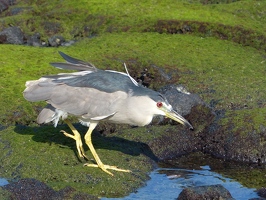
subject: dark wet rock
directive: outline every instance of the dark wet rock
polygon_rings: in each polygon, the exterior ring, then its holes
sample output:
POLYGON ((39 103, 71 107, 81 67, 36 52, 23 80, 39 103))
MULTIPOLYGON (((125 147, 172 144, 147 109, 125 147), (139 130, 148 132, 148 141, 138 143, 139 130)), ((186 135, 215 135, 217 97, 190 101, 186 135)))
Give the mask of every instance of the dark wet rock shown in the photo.
POLYGON ((0 44, 13 44, 20 45, 24 44, 26 39, 25 38, 24 33, 22 31, 19 27, 9 27, 0 32, 0 44))
MULTIPOLYGON (((202 151, 202 150, 205 145, 205 139, 203 136, 215 117, 215 115, 211 109, 204 105, 197 105, 192 107, 189 115, 184 117, 191 123, 195 130, 191 130, 179 124, 176 124, 176 126, 170 126, 166 129, 162 135, 155 138, 147 143, 151 149, 156 155, 160 160, 166 160, 174 158, 194 152, 198 151, 202 151)), ((172 123, 178 123, 174 122, 172 123)))
POLYGON ((34 9, 31 7, 12 7, 12 6, 2 14, 5 16, 12 16, 17 15, 25 11, 28 11, 34 9))
MULTIPOLYGON (((164 134, 161 136, 159 136, 152 140, 147 143, 152 152, 154 152, 154 153, 158 159, 163 161, 175 158, 184 155, 186 155, 192 152, 197 151, 201 148, 197 138, 193 137, 193 131, 191 131, 174 127, 171 127, 166 130, 164 130, 164 134)), ((152 131, 148 131, 152 134, 153 134, 152 131)))
POLYGON ((5 186, 3 188, 13 194, 11 195, 16 199, 49 199, 49 197, 53 196, 57 193, 56 192, 45 184, 34 179, 22 179, 17 182, 12 183, 5 186))
POLYGON ((2 44, 6 43, 7 39, 7 36, 5 35, 0 35, 0 44, 2 44))
POLYGON ((222 158, 227 160, 231 160, 248 163, 255 163, 259 165, 266 163, 266 152, 265 145, 261 142, 262 138, 265 138, 266 134, 265 130, 263 129, 255 131, 253 125, 254 124, 247 114, 245 118, 248 120, 247 126, 239 126, 236 122, 229 121, 232 120, 231 117, 227 124, 226 122, 221 125, 221 120, 225 120, 228 116, 225 116, 225 112, 221 111, 216 112, 216 117, 213 122, 208 128, 206 132, 202 134, 202 137, 205 141, 205 145, 202 150, 204 153, 208 153, 218 158, 222 158))
POLYGON ((61 190, 57 191, 55 191, 44 183, 39 181, 35 179, 22 179, 17 182, 14 182, 9 184, 2 187, 0 187, 0 197, 4 197, 7 199, 31 199, 54 200, 52 199, 61 200, 67 199, 80 200, 86 199, 90 200, 94 200, 98 199, 98 198, 91 195, 78 192, 73 188, 69 187, 67 187, 61 190))
POLYGON ((35 47, 42 46, 40 33, 35 33, 35 34, 29 37, 27 41, 27 44, 31 46, 37 46, 35 47))
POLYGON ((142 68, 142 64, 140 63, 136 60, 131 60, 125 63, 128 65, 128 69, 130 69, 130 73, 133 78, 141 85, 148 88, 153 88, 151 89, 157 90, 163 86, 167 84, 174 84, 179 81, 178 80, 180 76, 179 75, 179 71, 177 70, 173 70, 172 67, 158 66, 154 64, 151 64, 148 68, 144 68, 139 74, 139 70, 133 71, 132 70, 133 68, 137 69, 142 68), (134 64, 133 65, 133 66, 130 65, 134 64))
POLYGON ((191 94, 181 85, 178 86, 174 85, 169 85, 158 90, 165 96, 176 111, 187 118, 194 128, 195 130, 191 132, 184 130, 173 131, 177 135, 165 133, 162 137, 157 138, 156 143, 158 146, 166 145, 165 141, 168 141, 173 150, 168 150, 168 153, 161 151, 160 158, 166 158, 176 152, 178 156, 195 151, 202 151, 203 153, 207 153, 215 157, 224 159, 250 163, 256 163, 259 165, 266 163, 266 151, 264 143, 261 143, 262 138, 266 138, 266 128, 261 125, 259 130, 255 130, 253 119, 251 115, 246 114, 244 120, 246 120, 248 125, 240 126, 237 121, 230 120, 236 116, 226 116, 226 110, 218 110, 214 111, 215 102, 211 102, 211 106, 209 106, 196 94, 191 94), (172 142, 177 142, 176 146, 172 145, 172 142), (183 131, 186 135, 182 135, 183 131), (222 122, 227 120, 227 123, 222 122))
POLYGON ((149 87, 151 83, 154 78, 152 74, 150 73, 149 73, 148 69, 144 69, 140 74, 140 76, 136 76, 135 78, 137 82, 141 85, 143 85, 143 86, 148 88, 149 87))
POLYGON ((167 85, 159 90, 159 92, 163 94, 176 111, 183 116, 186 115, 188 115, 191 111, 192 107, 196 106, 197 105, 203 105, 205 104, 203 100, 196 94, 192 94, 188 92, 184 86, 180 85, 167 85))
POLYGON ((257 192, 260 197, 262 197, 266 198, 266 188, 262 188, 257 191, 257 192))
POLYGON ((232 196, 231 196, 230 192, 221 185, 217 184, 219 185, 201 186, 185 188, 179 195, 177 199, 180 200, 197 200, 201 199, 212 200, 233 200, 232 196))
POLYGON ((0 3, 0 13, 8 9, 10 5, 16 4, 14 3, 17 1, 13 0, 1 0, 0 3))
POLYGON ((56 36, 53 36, 48 39, 49 45, 53 47, 57 47, 61 45, 61 44, 65 42, 65 41, 64 37, 55 35, 56 36))
POLYGON ((28 9, 30 8, 18 7, 14 7, 16 8, 12 8, 10 9, 10 13, 9 14, 13 16, 14 15, 16 15, 22 12, 27 9, 28 9))

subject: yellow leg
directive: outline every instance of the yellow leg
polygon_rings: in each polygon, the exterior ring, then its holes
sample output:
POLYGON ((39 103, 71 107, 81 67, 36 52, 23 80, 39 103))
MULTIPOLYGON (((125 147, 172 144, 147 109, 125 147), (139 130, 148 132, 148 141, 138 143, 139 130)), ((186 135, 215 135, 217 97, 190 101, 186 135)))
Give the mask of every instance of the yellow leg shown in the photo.
POLYGON ((65 122, 69 127, 70 128, 74 135, 68 133, 63 130, 59 131, 61 132, 66 136, 71 138, 75 140, 76 141, 76 145, 78 152, 79 156, 85 158, 89 159, 86 157, 88 156, 86 156, 84 151, 82 142, 80 134, 71 123, 69 120, 66 119, 64 120, 65 122))
POLYGON ((109 169, 124 172, 131 172, 130 170, 120 169, 115 166, 105 165, 103 164, 95 150, 92 143, 91 136, 92 132, 97 125, 97 123, 92 123, 94 122, 90 123, 90 126, 85 136, 85 141, 91 152, 97 164, 90 164, 86 163, 85 166, 93 167, 97 167, 101 168, 104 172, 108 173, 108 174, 113 176, 113 174, 107 170, 109 169))

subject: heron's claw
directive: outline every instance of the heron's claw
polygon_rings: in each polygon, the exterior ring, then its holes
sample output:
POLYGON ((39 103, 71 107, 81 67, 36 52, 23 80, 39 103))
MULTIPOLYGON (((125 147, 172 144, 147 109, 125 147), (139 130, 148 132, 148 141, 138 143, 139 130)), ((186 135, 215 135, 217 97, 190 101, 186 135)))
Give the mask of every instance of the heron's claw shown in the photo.
POLYGON ((106 165, 102 164, 103 165, 93 164, 85 163, 84 166, 93 167, 98 167, 104 171, 105 172, 112 176, 114 176, 113 173, 109 172, 108 169, 122 172, 133 172, 130 170, 121 169, 115 166, 106 165))
POLYGON ((70 134, 63 130, 59 131, 62 133, 67 137, 69 137, 75 140, 76 141, 76 145, 78 152, 78 153, 80 157, 88 159, 84 151, 82 141, 80 135, 81 134, 73 134, 75 135, 70 134))

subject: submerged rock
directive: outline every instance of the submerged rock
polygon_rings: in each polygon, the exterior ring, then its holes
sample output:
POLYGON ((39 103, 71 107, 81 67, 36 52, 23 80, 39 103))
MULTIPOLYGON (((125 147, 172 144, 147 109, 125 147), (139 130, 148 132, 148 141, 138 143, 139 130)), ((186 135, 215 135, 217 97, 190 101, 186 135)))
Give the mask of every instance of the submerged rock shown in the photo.
POLYGON ((219 185, 201 186, 185 188, 179 195, 177 199, 180 200, 195 200, 204 199, 209 200, 207 199, 218 200, 232 200, 234 199, 231 195, 229 191, 222 186, 223 185, 217 184, 219 185))
POLYGON ((266 198, 266 188, 265 187, 260 189, 257 191, 257 192, 259 196, 266 198))

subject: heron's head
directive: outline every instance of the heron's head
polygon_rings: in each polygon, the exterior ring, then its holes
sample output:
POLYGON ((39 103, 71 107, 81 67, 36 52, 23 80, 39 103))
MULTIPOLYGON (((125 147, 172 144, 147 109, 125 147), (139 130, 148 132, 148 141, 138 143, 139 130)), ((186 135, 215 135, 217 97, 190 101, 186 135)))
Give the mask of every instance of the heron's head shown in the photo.
POLYGON ((156 114, 165 116, 188 127, 189 129, 193 129, 193 127, 186 119, 176 112, 168 102, 166 98, 160 94, 155 98, 153 98, 154 103, 158 112, 158 113, 156 114))

